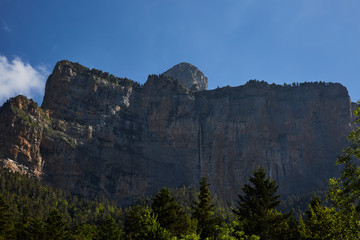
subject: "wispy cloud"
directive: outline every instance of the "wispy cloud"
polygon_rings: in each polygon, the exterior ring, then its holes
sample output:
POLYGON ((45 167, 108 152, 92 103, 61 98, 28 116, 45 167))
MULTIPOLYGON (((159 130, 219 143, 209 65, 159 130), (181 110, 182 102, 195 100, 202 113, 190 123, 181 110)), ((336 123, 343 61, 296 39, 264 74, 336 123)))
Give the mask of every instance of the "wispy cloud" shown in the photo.
POLYGON ((23 61, 17 57, 10 61, 4 56, 0 54, 0 105, 9 98, 21 94, 31 98, 35 96, 35 94, 43 94, 46 78, 49 73, 45 67, 41 67, 33 68, 30 64, 23 61))
POLYGON ((11 30, 9 26, 6 21, 2 20, 2 22, 1 20, 3 28, 6 32, 10 32, 11 30))

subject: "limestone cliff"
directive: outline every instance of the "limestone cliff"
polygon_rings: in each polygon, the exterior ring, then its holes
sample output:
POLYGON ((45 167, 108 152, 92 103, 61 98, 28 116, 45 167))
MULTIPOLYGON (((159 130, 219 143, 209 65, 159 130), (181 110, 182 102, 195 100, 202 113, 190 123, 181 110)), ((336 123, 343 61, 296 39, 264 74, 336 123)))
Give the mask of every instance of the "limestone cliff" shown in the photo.
POLYGON ((3 165, 12 169, 40 177, 45 181, 69 191, 90 197, 105 195, 126 204, 133 198, 153 193, 163 186, 178 187, 184 185, 196 185, 202 176, 208 176, 213 191, 226 199, 235 199, 249 176, 257 166, 264 166, 273 179, 277 180, 280 186, 280 193, 285 195, 302 193, 326 188, 328 178, 335 176, 339 170, 334 164, 336 157, 347 143, 346 137, 351 128, 352 116, 352 107, 346 88, 339 84, 302 84, 290 87, 251 81, 241 87, 228 87, 206 91, 195 91, 175 74, 151 75, 143 86, 126 79, 122 79, 66 61, 60 61, 55 67, 46 84, 44 100, 41 107, 22 96, 10 100, 0 108, 0 158, 3 165))
POLYGON ((173 67, 170 69, 163 73, 163 75, 168 76, 181 81, 184 85, 184 86, 193 91, 198 91, 207 90, 208 84, 208 80, 201 71, 191 64, 183 62, 183 63, 178 64, 173 67))

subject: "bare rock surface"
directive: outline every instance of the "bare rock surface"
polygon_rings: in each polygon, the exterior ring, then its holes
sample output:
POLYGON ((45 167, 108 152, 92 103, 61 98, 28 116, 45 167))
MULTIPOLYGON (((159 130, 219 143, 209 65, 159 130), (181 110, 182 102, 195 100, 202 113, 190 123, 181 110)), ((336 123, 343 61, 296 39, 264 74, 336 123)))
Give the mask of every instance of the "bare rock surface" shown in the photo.
POLYGON ((176 65, 170 69, 163 73, 163 75, 171 77, 178 80, 183 83, 184 86, 193 91, 198 91, 207 90, 208 86, 208 80, 200 70, 193 65, 189 63, 188 63, 183 62, 176 65))
POLYGON ((25 174, 36 176, 53 185, 83 196, 92 197, 103 195, 117 200, 123 204, 129 203, 133 197, 139 197, 156 192, 162 187, 179 187, 185 185, 197 185, 203 175, 208 177, 212 190, 224 199, 236 199, 242 187, 257 166, 265 167, 272 179, 278 180, 280 195, 298 194, 326 188, 328 178, 337 176, 339 169, 334 164, 336 157, 347 144, 346 137, 351 128, 353 106, 348 95, 346 88, 339 84, 310 83, 291 86, 270 85, 265 82, 251 81, 242 86, 221 88, 207 91, 192 91, 194 84, 201 90, 206 90, 204 74, 195 75, 189 86, 182 78, 171 74, 151 75, 143 86, 126 79, 121 79, 97 70, 91 70, 76 63, 59 61, 47 81, 44 99, 41 108, 33 101, 21 96, 11 99, 0 108, 0 161, 3 166, 25 174))

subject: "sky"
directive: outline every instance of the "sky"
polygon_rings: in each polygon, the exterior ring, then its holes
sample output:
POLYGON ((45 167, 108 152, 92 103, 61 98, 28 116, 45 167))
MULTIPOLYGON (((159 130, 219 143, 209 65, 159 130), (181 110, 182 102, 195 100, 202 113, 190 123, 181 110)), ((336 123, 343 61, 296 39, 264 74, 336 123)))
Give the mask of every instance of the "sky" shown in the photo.
POLYGON ((356 102, 360 97, 360 0, 224 0, 220 1, 198 0, 86 0, 64 0, 60 1, 38 0, 0 0, 0 105, 10 97, 23 94, 41 104, 46 80, 57 61, 65 59, 79 63, 89 68, 96 68, 120 77, 127 77, 144 84, 149 74, 159 74, 181 62, 189 62, 199 68, 208 78, 209 89, 228 85, 235 86, 244 85, 250 78, 278 84, 311 81, 337 82, 347 87, 352 101, 356 102))

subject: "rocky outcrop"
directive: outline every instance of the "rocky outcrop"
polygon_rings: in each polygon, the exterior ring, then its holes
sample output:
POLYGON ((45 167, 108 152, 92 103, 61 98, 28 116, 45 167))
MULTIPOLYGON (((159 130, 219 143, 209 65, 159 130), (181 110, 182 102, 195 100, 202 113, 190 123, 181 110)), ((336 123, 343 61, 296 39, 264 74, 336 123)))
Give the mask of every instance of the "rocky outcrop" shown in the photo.
POLYGON ((164 71, 163 75, 171 77, 175 79, 178 79, 184 86, 193 91, 200 91, 207 90, 208 86, 208 80, 200 70, 193 65, 188 63, 183 62, 183 63, 178 64, 173 67, 165 72, 164 71))
POLYGON ((121 79, 97 70, 91 70, 75 63, 60 61, 48 79, 43 103, 40 109, 33 101, 20 96, 5 103, 0 110, 0 158, 3 165, 14 170, 37 176, 50 183, 71 192, 90 197, 105 195, 126 204, 133 198, 153 193, 163 186, 178 187, 184 185, 196 185, 202 176, 207 176, 213 191, 226 199, 235 199, 240 192, 242 187, 257 166, 264 166, 272 178, 278 181, 281 194, 286 195, 303 193, 326 188, 328 179, 338 174, 338 168, 334 164, 336 157, 347 143, 346 137, 351 128, 352 116, 352 106, 346 88, 339 84, 302 84, 294 86, 281 86, 252 80, 240 87, 228 87, 207 91, 194 91, 180 78, 168 74, 151 75, 143 86, 126 79, 121 79))

